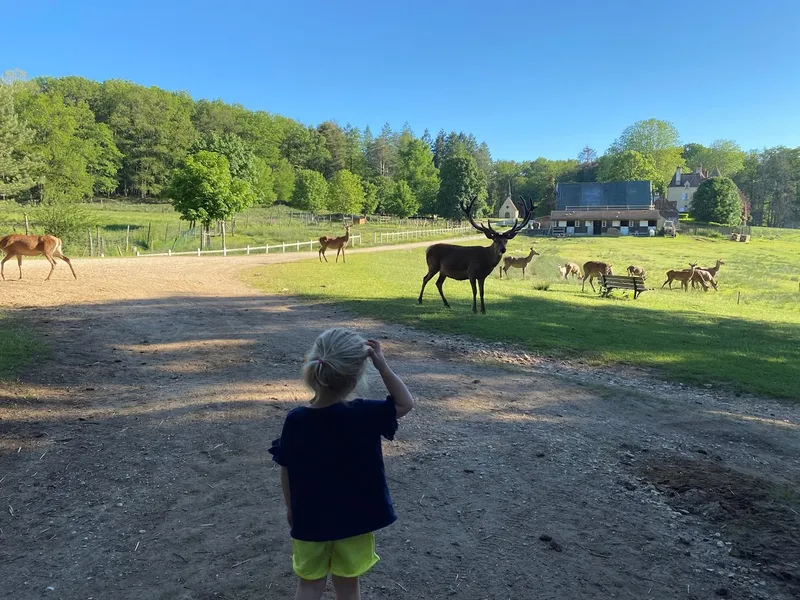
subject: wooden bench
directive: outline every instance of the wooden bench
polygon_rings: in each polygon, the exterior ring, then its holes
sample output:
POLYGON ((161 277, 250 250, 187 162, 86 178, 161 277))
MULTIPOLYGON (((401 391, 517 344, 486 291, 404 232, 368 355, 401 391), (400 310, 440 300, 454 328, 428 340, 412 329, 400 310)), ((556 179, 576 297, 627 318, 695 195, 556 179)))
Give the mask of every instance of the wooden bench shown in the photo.
POLYGON ((630 290, 634 292, 634 300, 641 293, 648 290, 642 277, 637 276, 633 277, 629 276, 601 275, 601 295, 606 298, 613 289, 630 290))

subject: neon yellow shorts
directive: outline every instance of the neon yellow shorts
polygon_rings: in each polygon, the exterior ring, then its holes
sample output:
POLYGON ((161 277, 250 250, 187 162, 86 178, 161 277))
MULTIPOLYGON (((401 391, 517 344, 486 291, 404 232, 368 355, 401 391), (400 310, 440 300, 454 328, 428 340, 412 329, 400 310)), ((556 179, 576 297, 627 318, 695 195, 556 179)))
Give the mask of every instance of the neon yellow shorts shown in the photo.
POLYGON ((359 577, 368 571, 379 561, 379 557, 375 552, 375 538, 372 532, 366 534, 329 542, 312 542, 293 539, 293 569, 296 575, 305 580, 315 580, 325 578, 329 573, 341 577, 359 577))

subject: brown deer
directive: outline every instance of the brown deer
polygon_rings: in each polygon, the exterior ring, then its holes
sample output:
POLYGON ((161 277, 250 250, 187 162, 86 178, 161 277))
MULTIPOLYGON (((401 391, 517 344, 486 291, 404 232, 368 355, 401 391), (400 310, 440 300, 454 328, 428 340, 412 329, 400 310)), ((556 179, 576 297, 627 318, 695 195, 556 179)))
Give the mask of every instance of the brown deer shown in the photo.
MULTIPOLYGON (((726 263, 718 258, 714 267, 698 267, 696 271, 704 271, 708 273, 711 277, 715 290, 717 289, 716 282, 716 277, 721 265, 726 263)), ((692 279, 692 286, 694 289, 699 281, 699 279, 702 275, 695 274, 692 279)), ((707 283, 710 283, 709 280, 704 278, 707 283)))
POLYGON ((604 262, 596 261, 589 261, 583 264, 582 291, 585 291, 585 283, 588 278, 591 288, 596 292, 593 283, 593 278, 599 278, 603 275, 613 275, 612 265, 604 262))
POLYGON ((627 272, 629 276, 633 277, 638 276, 642 278, 642 280, 646 280, 646 272, 644 268, 634 265, 632 265, 627 268, 627 272))
POLYGON ((567 262, 560 270, 566 281, 570 275, 577 278, 581 278, 582 276, 579 265, 572 262, 567 262))
MULTIPOLYGON (((690 269, 686 270, 670 270, 666 272, 667 280, 662 284, 662 288, 668 284, 671 290, 672 288, 672 282, 676 280, 680 282, 682 288, 686 291, 688 291, 688 283, 693 277, 696 270, 696 264, 690 263, 690 269)), ((707 290, 707 286, 705 282, 701 282, 705 289, 707 290)))
POLYGON ((523 280, 525 275, 525 269, 531 261, 534 255, 541 255, 532 248, 530 248, 530 253, 525 257, 503 257, 503 265, 500 269, 500 279, 504 273, 508 279, 508 272, 509 268, 513 267, 522 269, 522 274, 523 280))
POLYGON ((484 296, 484 281, 499 263, 505 252, 508 241, 514 238, 530 220, 534 210, 534 204, 525 202, 522 222, 516 221, 512 228, 504 232, 496 232, 487 221, 486 227, 474 222, 471 212, 478 197, 474 197, 468 206, 460 202, 460 208, 468 218, 473 227, 485 235, 492 243, 489 247, 475 246, 463 246, 441 243, 431 245, 426 252, 428 271, 423 280, 418 302, 422 303, 423 293, 428 282, 439 272, 436 284, 445 307, 450 307, 443 292, 443 283, 448 277, 461 281, 469 279, 473 292, 473 312, 477 314, 477 286, 480 290, 481 313, 485 313, 484 296))
POLYGON ((6 255, 0 263, 0 278, 5 279, 3 271, 4 264, 13 257, 17 258, 19 270, 19 279, 22 279, 22 257, 43 255, 51 265, 51 269, 45 280, 49 280, 56 265, 55 258, 59 258, 68 264, 76 280, 77 277, 70 261, 62 252, 62 241, 57 237, 50 235, 41 236, 17 234, 11 234, 0 239, 0 248, 6 255))
POLYGON ((693 290, 699 284, 707 293, 709 285, 713 287, 717 291, 719 291, 715 277, 709 272, 703 269, 697 268, 694 273, 691 280, 693 290))
POLYGON ((319 239, 320 247, 318 254, 321 263, 323 258, 325 258, 325 262, 328 262, 325 253, 328 248, 337 249, 336 264, 338 261, 340 251, 343 259, 343 263, 346 262, 344 250, 350 238, 350 227, 352 226, 346 225, 346 233, 344 236, 336 237, 332 237, 324 236, 319 239))

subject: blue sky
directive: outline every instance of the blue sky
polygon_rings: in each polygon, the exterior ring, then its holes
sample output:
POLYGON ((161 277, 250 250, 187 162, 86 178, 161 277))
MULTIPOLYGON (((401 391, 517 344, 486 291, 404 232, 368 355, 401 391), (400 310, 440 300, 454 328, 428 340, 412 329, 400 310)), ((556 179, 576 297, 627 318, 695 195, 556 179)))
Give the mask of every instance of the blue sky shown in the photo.
POLYGON ((551 1, 351 1, 218 2, 173 0, 119 2, 34 0, 3 4, 3 34, 0 38, 0 69, 19 68, 31 75, 78 75, 98 80, 116 78, 188 92, 195 98, 215 98, 285 115, 312 125, 328 119, 378 130, 386 121, 398 130, 407 120, 414 131, 464 130, 487 142, 495 159, 574 158, 586 143, 602 153, 629 123, 652 117, 673 121, 685 142, 709 143, 718 138, 734 139, 745 149, 777 145, 800 146, 800 3, 795 0, 664 2, 659 0, 551 1))

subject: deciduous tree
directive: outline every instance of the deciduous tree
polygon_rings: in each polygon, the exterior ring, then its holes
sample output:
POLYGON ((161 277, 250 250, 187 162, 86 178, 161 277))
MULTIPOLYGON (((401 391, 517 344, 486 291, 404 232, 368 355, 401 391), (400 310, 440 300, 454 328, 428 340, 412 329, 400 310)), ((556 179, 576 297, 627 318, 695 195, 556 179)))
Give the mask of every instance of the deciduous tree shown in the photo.
POLYGON ((328 199, 328 185, 321 173, 307 169, 302 169, 297 172, 292 199, 292 205, 299 209, 308 211, 314 213, 318 213, 326 208, 328 199))
POLYGON ((194 222, 200 222, 207 233, 212 223, 225 220, 237 210, 236 190, 232 190, 232 179, 228 162, 224 155, 207 151, 200 151, 187 157, 181 167, 174 173, 167 192, 176 211, 180 213, 183 220, 194 222))
POLYGON ((334 174, 329 183, 327 208, 333 212, 347 214, 360 213, 364 204, 364 191, 359 177, 346 170, 340 170, 334 174))
POLYGON ((651 161, 657 176, 653 181, 654 188, 660 192, 664 192, 677 167, 683 164, 682 155, 683 149, 679 142, 679 135, 677 130, 671 123, 656 119, 649 119, 637 122, 625 129, 617 140, 611 145, 608 154, 616 154, 629 150, 635 151, 651 161))
POLYGON ((740 225, 742 213, 742 203, 738 188, 730 178, 724 177, 715 177, 702 182, 693 196, 690 208, 690 215, 697 221, 718 223, 724 225, 740 225))

